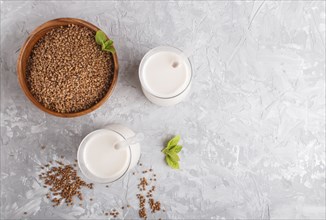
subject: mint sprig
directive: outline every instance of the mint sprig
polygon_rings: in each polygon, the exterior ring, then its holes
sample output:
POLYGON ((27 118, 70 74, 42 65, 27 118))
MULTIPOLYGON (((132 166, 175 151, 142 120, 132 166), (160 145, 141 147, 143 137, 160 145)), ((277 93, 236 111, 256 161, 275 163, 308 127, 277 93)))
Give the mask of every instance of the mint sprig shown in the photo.
POLYGON ((180 136, 178 135, 174 137, 167 143, 167 145, 162 151, 165 155, 165 159, 167 163, 171 168, 175 169, 179 169, 179 163, 180 159, 178 155, 178 153, 182 150, 182 146, 180 145, 178 145, 179 139, 180 141, 180 136))
POLYGON ((113 46, 113 41, 107 38, 104 32, 100 30, 99 29, 96 33, 95 38, 96 43, 100 45, 101 45, 103 51, 110 52, 113 54, 115 53, 115 50, 113 46))

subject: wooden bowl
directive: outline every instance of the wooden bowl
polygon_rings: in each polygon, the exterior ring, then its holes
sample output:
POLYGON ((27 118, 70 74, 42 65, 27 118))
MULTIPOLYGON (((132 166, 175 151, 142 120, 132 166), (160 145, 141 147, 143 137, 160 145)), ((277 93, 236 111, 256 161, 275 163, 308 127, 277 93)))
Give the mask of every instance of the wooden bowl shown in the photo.
POLYGON ((84 115, 93 111, 98 108, 109 98, 113 91, 117 82, 118 74, 118 58, 116 53, 113 54, 114 68, 114 73, 112 82, 107 92, 103 98, 97 103, 91 107, 82 111, 73 113, 61 113, 53 111, 43 106, 32 94, 29 89, 27 84, 26 73, 27 63, 30 56, 32 50, 34 46, 38 41, 41 38, 49 31, 54 28, 61 26, 65 26, 71 24, 73 24, 86 27, 96 32, 99 28, 90 23, 80 19, 72 18, 60 18, 58 19, 51 20, 41 25, 34 30, 29 36, 21 48, 19 56, 17 62, 17 69, 18 79, 21 87, 25 94, 31 102, 35 104, 38 108, 47 113, 60 117, 75 117, 79 116, 84 115))

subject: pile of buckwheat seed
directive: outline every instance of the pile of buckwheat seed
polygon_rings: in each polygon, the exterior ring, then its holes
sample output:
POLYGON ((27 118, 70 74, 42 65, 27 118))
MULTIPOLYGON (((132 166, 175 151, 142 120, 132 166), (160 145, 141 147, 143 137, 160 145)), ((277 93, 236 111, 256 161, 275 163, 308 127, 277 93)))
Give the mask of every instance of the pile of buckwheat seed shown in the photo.
POLYGON ((69 113, 78 112, 90 108, 102 99, 107 92, 112 82, 114 69, 114 63, 112 54, 101 50, 101 46, 97 45, 95 41, 95 32, 87 28, 76 25, 68 25, 52 29, 39 40, 33 48, 27 64, 26 77, 29 89, 33 96, 46 108, 59 113, 69 113))

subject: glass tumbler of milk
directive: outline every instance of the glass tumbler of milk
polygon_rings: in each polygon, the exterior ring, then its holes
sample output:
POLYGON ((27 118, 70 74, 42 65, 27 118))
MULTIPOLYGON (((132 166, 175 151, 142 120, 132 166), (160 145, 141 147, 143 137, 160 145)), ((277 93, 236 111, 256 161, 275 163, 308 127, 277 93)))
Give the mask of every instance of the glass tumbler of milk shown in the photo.
POLYGON ((123 176, 136 165, 140 157, 140 143, 134 143, 120 149, 116 149, 115 145, 135 136, 134 132, 125 126, 118 124, 111 124, 102 129, 96 130, 88 134, 81 142, 77 153, 78 165, 84 175, 92 181, 99 183, 108 183, 113 182, 119 179, 123 176))
POLYGON ((143 58, 139 67, 139 77, 144 95, 153 103, 162 106, 169 106, 174 105, 182 101, 186 97, 189 92, 192 79, 192 70, 190 62, 186 55, 183 52, 176 48, 167 46, 159 46, 148 51, 143 58))

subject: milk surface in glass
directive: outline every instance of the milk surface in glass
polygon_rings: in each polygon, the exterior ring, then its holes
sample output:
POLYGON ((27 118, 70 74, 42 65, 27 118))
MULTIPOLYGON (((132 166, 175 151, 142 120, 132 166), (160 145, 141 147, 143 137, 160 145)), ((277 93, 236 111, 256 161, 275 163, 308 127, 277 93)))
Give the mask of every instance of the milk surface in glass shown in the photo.
POLYGON ((181 93, 187 86, 191 78, 191 70, 187 64, 185 58, 179 54, 175 52, 167 51, 162 51, 153 54, 146 60, 143 67, 143 71, 142 75, 144 84, 150 93, 156 96, 166 98, 175 96, 181 93))
POLYGON ((91 133, 85 144, 83 155, 84 162, 87 169, 95 176, 99 178, 108 179, 114 179, 118 178, 123 175, 128 168, 130 161, 130 153, 129 148, 123 148, 118 150, 114 148, 114 144, 118 142, 123 140, 122 136, 113 131, 106 129, 102 129, 91 133))

